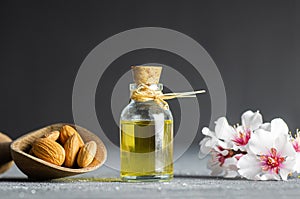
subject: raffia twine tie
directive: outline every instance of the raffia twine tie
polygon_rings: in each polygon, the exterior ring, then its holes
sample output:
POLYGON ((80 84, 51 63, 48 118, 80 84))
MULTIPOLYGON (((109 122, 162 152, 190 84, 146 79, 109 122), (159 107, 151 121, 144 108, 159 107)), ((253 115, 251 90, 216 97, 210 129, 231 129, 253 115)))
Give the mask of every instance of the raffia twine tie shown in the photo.
POLYGON ((153 100, 163 108, 165 109, 169 109, 168 103, 164 100, 167 100, 177 98, 185 98, 196 97, 196 94, 205 93, 205 90, 194 91, 190 92, 174 93, 167 93, 165 94, 160 91, 158 91, 151 89, 148 85, 144 84, 139 84, 137 88, 138 89, 133 90, 131 94, 131 99, 140 102, 144 102, 153 100))

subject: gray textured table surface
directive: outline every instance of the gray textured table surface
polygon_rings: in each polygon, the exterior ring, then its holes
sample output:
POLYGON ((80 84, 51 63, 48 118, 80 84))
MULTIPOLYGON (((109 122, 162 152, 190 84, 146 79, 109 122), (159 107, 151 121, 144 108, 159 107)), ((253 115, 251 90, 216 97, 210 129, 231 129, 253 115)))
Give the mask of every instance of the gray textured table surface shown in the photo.
POLYGON ((15 166, 6 173, 0 176, 0 198, 78 198, 171 198, 255 198, 300 198, 300 179, 295 178, 291 179, 286 182, 280 181, 257 182, 240 179, 231 179, 213 178, 207 176, 208 172, 206 168, 206 160, 199 160, 197 157, 197 150, 193 149, 188 151, 185 155, 175 162, 175 178, 171 182, 159 183, 136 183, 112 182, 102 182, 108 178, 118 178, 118 171, 113 170, 105 166, 93 172, 71 178, 61 179, 49 182, 33 182, 28 180, 25 175, 20 172, 15 166), (86 178, 95 178, 96 182, 84 179, 86 178))

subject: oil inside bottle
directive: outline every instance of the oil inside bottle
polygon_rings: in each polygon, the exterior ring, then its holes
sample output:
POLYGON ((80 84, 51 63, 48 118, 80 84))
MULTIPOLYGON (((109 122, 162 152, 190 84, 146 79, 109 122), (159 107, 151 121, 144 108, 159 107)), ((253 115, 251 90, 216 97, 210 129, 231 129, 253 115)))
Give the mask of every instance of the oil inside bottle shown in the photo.
POLYGON ((173 124, 172 120, 152 121, 127 121, 121 120, 120 124, 121 132, 120 140, 121 156, 121 179, 128 181, 166 181, 173 178, 173 124))

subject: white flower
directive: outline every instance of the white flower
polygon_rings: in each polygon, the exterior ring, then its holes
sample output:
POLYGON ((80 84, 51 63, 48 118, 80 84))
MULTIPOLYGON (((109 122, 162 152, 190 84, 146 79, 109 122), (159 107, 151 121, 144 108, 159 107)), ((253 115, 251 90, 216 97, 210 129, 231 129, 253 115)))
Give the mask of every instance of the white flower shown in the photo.
POLYGON ((238 158, 234 156, 234 154, 232 150, 225 150, 220 148, 215 151, 212 151, 211 154, 211 159, 209 160, 207 165, 208 167, 211 171, 210 175, 215 176, 221 176, 229 178, 233 178, 237 176, 238 174, 237 169, 238 171, 237 164, 238 158))
POLYGON ((281 119, 275 119, 271 121, 270 131, 266 131, 265 129, 259 129, 255 131, 252 135, 249 141, 249 149, 248 154, 241 157, 238 162, 237 165, 239 169, 238 171, 240 175, 246 178, 254 180, 271 180, 269 179, 278 180, 282 179, 286 180, 289 173, 293 172, 294 169, 296 153, 292 145, 288 140, 288 128, 285 122, 281 119))
POLYGON ((200 148, 199 157, 204 158, 209 152, 211 155, 211 159, 208 161, 207 166, 211 171, 211 175, 214 176, 222 176, 230 178, 231 177, 235 177, 238 175, 237 168, 236 163, 237 165, 237 159, 238 158, 234 157, 236 152, 230 149, 226 149, 229 147, 228 146, 224 141, 218 139, 216 133, 212 131, 211 131, 206 127, 202 129, 202 133, 207 136, 200 142, 200 148))
POLYGON ((296 132, 295 138, 293 138, 291 137, 290 141, 292 144, 294 149, 297 154, 296 155, 296 163, 294 169, 297 173, 300 173, 300 133, 297 129, 297 134, 296 132))
POLYGON ((212 149, 216 146, 218 142, 218 138, 216 137, 215 132, 210 131, 207 127, 205 127, 202 129, 202 133, 207 136, 205 137, 201 140, 200 144, 199 158, 203 158, 208 154, 210 153, 212 149))
POLYGON ((200 143, 200 148, 199 157, 202 158, 211 153, 211 158, 208 164, 208 168, 212 170, 211 175, 215 176, 234 177, 238 176, 237 167, 237 163, 240 158, 246 153, 246 147, 253 131, 262 125, 262 115, 258 112, 247 111, 241 116, 242 125, 237 127, 232 127, 228 122, 226 118, 224 117, 219 118, 215 123, 215 131, 212 131, 205 127, 202 129, 202 133, 206 136, 200 143))
POLYGON ((243 151, 244 151, 247 149, 245 148, 249 141, 254 131, 258 129, 263 123, 262 115, 258 112, 260 111, 253 112, 249 110, 250 111, 247 111, 241 116, 242 124, 241 126, 237 126, 235 129, 236 134, 234 136, 232 140, 235 146, 237 146, 237 148, 243 151))
POLYGON ((235 127, 235 128, 229 125, 225 117, 219 118, 216 122, 216 133, 218 138, 222 140, 235 150, 247 151, 246 150, 246 145, 247 145, 252 133, 261 126, 263 122, 262 117, 262 115, 258 112, 260 111, 253 112, 249 110, 242 114, 241 119, 242 125, 240 126, 235 127))
POLYGON ((202 129, 202 133, 206 136, 200 143, 200 148, 199 157, 202 158, 204 157, 217 147, 220 146, 225 149, 231 148, 235 150, 240 150, 245 151, 245 146, 247 145, 253 131, 259 128, 262 124, 262 118, 261 114, 257 111, 255 113, 249 110, 244 113, 241 118, 242 122, 242 126, 239 126, 235 128, 230 125, 225 117, 220 118, 214 123, 216 124, 214 132, 205 127, 202 129))
POLYGON ((297 171, 295 172, 300 173, 300 153, 298 152, 297 151, 296 158, 296 162, 294 167, 294 171, 297 171))
POLYGON ((205 126, 202 130, 202 133, 207 136, 200 142, 200 145, 199 158, 201 158, 201 159, 208 155, 210 152, 214 151, 215 148, 219 146, 223 147, 221 148, 226 148, 228 147, 226 143, 221 140, 219 140, 215 132, 211 131, 206 127, 205 126))

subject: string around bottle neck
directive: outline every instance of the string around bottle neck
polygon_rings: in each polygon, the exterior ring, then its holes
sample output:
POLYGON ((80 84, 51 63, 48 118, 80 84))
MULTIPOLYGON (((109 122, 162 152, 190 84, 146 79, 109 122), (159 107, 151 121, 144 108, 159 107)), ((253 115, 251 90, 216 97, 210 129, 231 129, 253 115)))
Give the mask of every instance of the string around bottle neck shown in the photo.
POLYGON ((193 91, 189 92, 173 93, 162 93, 162 91, 158 90, 154 90, 149 86, 145 84, 139 84, 136 89, 132 91, 131 95, 131 99, 135 101, 142 102, 150 101, 152 100, 154 101, 163 108, 165 109, 169 109, 169 105, 168 104, 165 100, 167 100, 177 98, 187 98, 196 97, 196 94, 204 93, 207 91, 203 90, 193 91))

